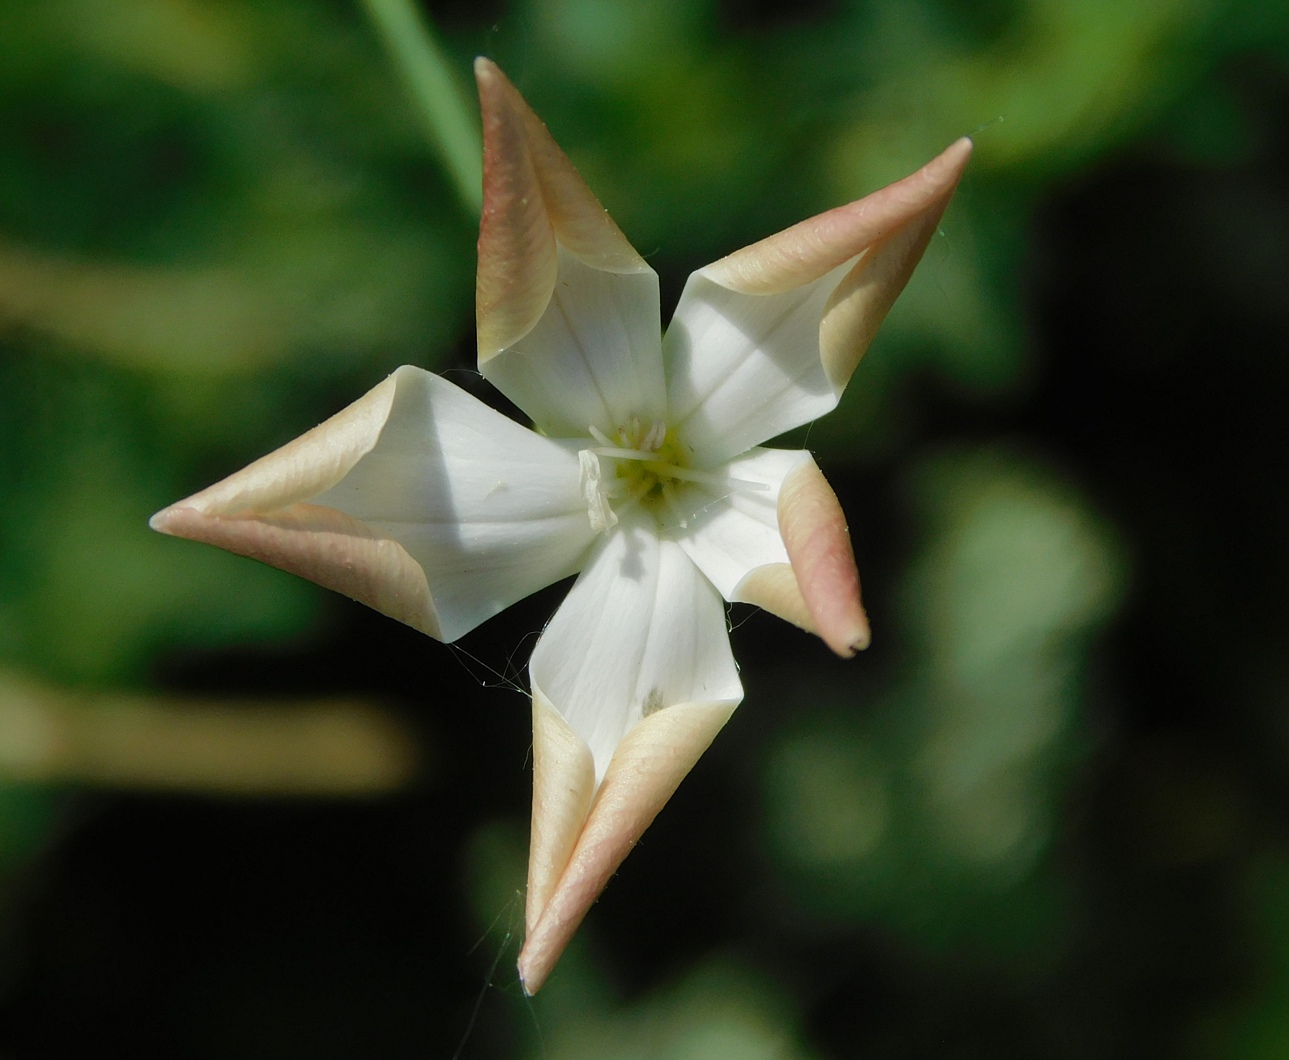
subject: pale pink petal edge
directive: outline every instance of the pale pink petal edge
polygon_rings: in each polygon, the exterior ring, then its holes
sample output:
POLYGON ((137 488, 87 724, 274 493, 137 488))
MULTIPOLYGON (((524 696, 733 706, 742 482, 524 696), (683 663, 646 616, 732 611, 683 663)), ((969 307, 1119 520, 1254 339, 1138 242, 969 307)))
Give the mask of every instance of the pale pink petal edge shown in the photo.
POLYGON ((809 613, 814 630, 838 656, 849 657, 868 646, 872 634, 861 602, 859 578, 845 517, 838 499, 812 458, 801 463, 785 477, 778 499, 778 522, 801 597, 809 613))
POLYGON ((152 527, 160 532, 216 546, 245 557, 258 560, 341 593, 437 639, 443 639, 439 620, 423 569, 396 541, 378 536, 359 520, 328 507, 299 503, 265 514, 223 515, 205 512, 181 502, 153 516, 152 527))
POLYGON ((701 272, 712 281, 742 294, 783 294, 820 278, 928 210, 943 209, 959 180, 972 151, 972 141, 964 136, 915 173, 853 202, 817 215, 709 264, 701 272))

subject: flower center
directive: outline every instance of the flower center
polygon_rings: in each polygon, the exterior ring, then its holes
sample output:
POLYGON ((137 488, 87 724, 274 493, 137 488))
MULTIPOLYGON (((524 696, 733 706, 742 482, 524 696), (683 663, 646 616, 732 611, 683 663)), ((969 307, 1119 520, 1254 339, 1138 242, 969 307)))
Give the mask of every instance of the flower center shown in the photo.
POLYGON ((634 416, 611 437, 592 425, 587 429, 598 445, 579 452, 582 491, 592 526, 598 532, 606 532, 618 522, 614 509, 636 504, 663 520, 685 528, 690 517, 678 501, 678 492, 685 484, 695 484, 716 496, 725 496, 739 489, 767 489, 764 484, 736 480, 722 474, 697 470, 689 466, 689 453, 674 429, 659 421, 646 422, 634 416))

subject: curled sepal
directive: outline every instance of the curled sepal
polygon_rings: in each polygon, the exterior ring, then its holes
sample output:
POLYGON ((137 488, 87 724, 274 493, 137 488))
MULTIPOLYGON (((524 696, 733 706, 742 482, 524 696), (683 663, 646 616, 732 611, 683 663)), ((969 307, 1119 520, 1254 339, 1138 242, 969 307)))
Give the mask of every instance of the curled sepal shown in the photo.
POLYGON ((543 904, 535 925, 531 923, 518 963, 519 976, 526 992, 533 995, 543 984, 588 911, 615 871, 729 718, 737 704, 727 701, 683 703, 666 708, 644 718, 618 745, 557 886, 543 904))
POLYGON ((971 141, 964 138, 912 175, 862 199, 813 217, 706 266, 690 277, 664 342, 672 422, 682 423, 688 441, 712 459, 727 459, 790 429, 820 417, 832 409, 894 301, 907 282, 949 202, 971 152, 971 141))
MULTIPOLYGON (((800 596, 809 614, 813 629, 837 655, 848 658, 869 645, 870 629, 861 603, 859 578, 844 514, 835 494, 812 459, 799 463, 784 479, 778 495, 778 522, 800 596)), ((765 591, 772 594, 776 588, 767 581, 765 591)))
MULTIPOLYGON (((721 469, 743 487, 697 510, 684 529, 674 531, 680 546, 726 600, 756 605, 822 638, 837 653, 847 657, 868 644, 868 627, 860 600, 858 576, 844 516, 838 500, 808 452, 756 448, 721 469)), ((688 494, 679 498, 682 505, 690 499, 688 494)))
POLYGON ((156 514, 150 524, 159 531, 212 544, 268 563, 343 593, 439 639, 450 642, 515 601, 579 569, 594 537, 579 488, 577 456, 495 412, 449 381, 407 365, 330 420, 223 481, 156 514))
POLYGON ((686 525, 671 531, 682 549, 726 600, 756 605, 810 632, 818 632, 798 586, 779 526, 778 504, 782 486, 788 475, 803 462, 813 462, 809 452, 756 448, 720 468, 716 474, 728 476, 731 486, 727 495, 712 499, 708 488, 691 487, 676 500, 679 510, 692 511, 686 525))

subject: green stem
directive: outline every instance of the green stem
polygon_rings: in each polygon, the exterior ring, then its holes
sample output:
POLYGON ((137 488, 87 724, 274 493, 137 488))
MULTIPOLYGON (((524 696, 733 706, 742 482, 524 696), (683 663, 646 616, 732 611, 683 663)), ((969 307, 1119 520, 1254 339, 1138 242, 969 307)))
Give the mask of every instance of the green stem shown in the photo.
POLYGON ((481 209, 481 146, 477 114, 454 74, 448 59, 413 0, 363 0, 364 5, 384 44, 411 92, 424 120, 431 144, 439 155, 463 205, 477 216, 481 209))

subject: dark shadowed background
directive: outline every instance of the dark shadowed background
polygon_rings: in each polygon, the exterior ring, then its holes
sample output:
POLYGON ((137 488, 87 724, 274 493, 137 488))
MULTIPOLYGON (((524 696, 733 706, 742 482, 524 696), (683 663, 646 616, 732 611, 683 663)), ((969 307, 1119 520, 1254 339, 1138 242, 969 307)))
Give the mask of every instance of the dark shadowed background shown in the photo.
POLYGON ((857 197, 917 167, 962 133, 976 133, 977 155, 922 265, 834 415, 788 440, 813 449, 849 513, 875 637, 868 653, 841 663, 813 639, 746 607, 731 612, 747 700, 604 894, 548 986, 528 1003, 515 979, 529 796, 526 655, 563 589, 554 586, 447 648, 285 573, 147 531, 146 517, 316 424, 408 361, 482 393, 473 365, 474 218, 425 135, 418 109, 357 0, 0 0, 0 1057, 51 1058, 826 1058, 1277 1058, 1289 1055, 1289 480, 1289 5, 1258 0, 657 0, 430 3, 423 7, 463 88, 476 53, 500 62, 661 277, 667 314, 690 270, 814 212, 857 197))

